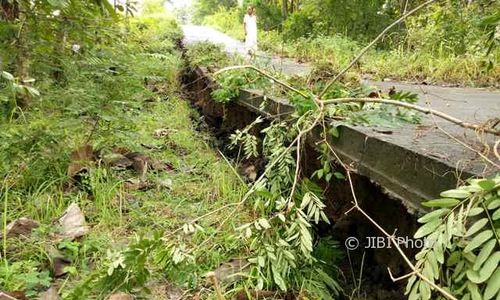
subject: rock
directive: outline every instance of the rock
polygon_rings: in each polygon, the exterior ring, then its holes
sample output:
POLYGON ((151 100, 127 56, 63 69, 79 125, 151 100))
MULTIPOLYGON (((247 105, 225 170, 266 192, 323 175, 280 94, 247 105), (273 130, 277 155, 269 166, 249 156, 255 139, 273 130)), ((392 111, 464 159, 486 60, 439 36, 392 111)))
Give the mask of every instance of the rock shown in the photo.
POLYGON ((249 270, 250 263, 245 259, 231 259, 230 261, 223 263, 216 269, 213 272, 218 281, 227 284, 237 281, 241 279, 241 274, 249 270))
POLYGON ((0 291, 0 300, 23 300, 27 299, 27 298, 24 292, 20 291, 8 292, 10 293, 0 291))
POLYGON ((79 207, 76 203, 72 203, 67 209, 63 215, 58 219, 58 223, 61 225, 61 233, 64 237, 69 238, 72 240, 76 238, 84 236, 88 231, 88 227, 86 224, 85 218, 82 212, 79 207))
POLYGON ((73 179, 83 172, 88 171, 88 167, 95 161, 95 154, 92 146, 87 144, 86 144, 71 153, 71 161, 68 166, 67 173, 68 177, 73 179))
POLYGON ((113 294, 107 299, 110 300, 134 300, 134 297, 132 295, 122 292, 118 292, 113 294))
POLYGON ((59 256, 54 258, 53 259, 53 271, 54 275, 56 278, 61 277, 67 274, 69 272, 64 269, 71 264, 71 261, 68 259, 61 256, 59 256))
POLYGON ((39 300, 59 300, 60 298, 58 294, 57 288, 56 288, 53 286, 46 291, 41 293, 38 299, 39 300))
MULTIPOLYGON (((9 223, 6 228, 6 233, 7 237, 16 237, 22 235, 22 236, 26 236, 30 235, 33 229, 39 227, 39 223, 33 220, 26 218, 22 217, 22 218, 17 219, 9 223)), ((0 238, 3 238, 1 234, 0 233, 0 238)))

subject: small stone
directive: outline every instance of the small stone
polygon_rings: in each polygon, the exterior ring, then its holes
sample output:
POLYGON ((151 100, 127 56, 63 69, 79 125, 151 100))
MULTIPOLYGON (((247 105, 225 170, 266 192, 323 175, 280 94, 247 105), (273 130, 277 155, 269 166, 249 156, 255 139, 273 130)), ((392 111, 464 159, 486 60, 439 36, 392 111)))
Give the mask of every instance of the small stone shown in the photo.
POLYGON ((72 203, 61 217, 60 217, 58 221, 61 226, 61 234, 65 237, 69 238, 72 240, 76 238, 84 236, 88 233, 88 227, 86 224, 85 218, 82 212, 79 207, 76 203, 72 203))
POLYGON ((57 289, 53 286, 46 291, 41 293, 38 299, 39 300, 60 300, 57 289))
MULTIPOLYGON (((19 236, 21 235, 26 236, 30 235, 33 229, 39 227, 39 223, 33 220, 26 218, 22 217, 22 218, 17 219, 9 223, 6 228, 6 233, 7 237, 14 237, 19 236)), ((1 233, 0 236, 1 238, 1 233)))
POLYGON ((134 300, 134 297, 132 295, 122 292, 118 292, 113 294, 107 299, 110 300, 134 300))

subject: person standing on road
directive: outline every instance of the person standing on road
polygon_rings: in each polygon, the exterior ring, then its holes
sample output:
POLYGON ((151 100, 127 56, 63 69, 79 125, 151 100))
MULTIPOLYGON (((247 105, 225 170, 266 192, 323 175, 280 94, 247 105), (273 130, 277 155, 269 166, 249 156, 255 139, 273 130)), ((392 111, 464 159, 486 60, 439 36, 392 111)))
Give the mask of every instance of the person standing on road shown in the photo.
POLYGON ((244 18, 245 43, 245 48, 248 54, 252 57, 256 55, 257 49, 257 22, 256 18, 255 9, 253 6, 248 6, 247 11, 244 18))

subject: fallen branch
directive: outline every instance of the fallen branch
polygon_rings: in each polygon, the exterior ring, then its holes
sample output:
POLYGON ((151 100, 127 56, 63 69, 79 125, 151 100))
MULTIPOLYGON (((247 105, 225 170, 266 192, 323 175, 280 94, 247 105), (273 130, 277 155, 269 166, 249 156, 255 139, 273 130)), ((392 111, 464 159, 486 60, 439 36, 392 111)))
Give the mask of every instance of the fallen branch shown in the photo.
MULTIPOLYGON (((336 158, 339 163, 343 166, 346 171, 349 184, 352 196, 354 201, 353 206, 348 212, 352 211, 354 209, 361 213, 364 217, 378 229, 385 237, 389 239, 391 243, 396 249, 402 258, 408 266, 412 271, 411 273, 417 276, 428 284, 442 295, 451 300, 457 300, 457 298, 452 295, 447 291, 441 287, 437 285, 432 281, 422 274, 415 266, 401 248, 394 234, 391 235, 363 210, 360 206, 355 192, 350 169, 345 165, 325 138, 323 141, 330 151, 336 158)), ((406 275, 399 278, 399 280, 409 277, 411 275, 406 275)), ((393 278, 392 274, 389 269, 389 273, 392 279, 393 278)))
POLYGON ((309 97, 304 93, 284 82, 271 75, 268 74, 262 70, 252 65, 238 65, 240 66, 235 66, 227 67, 217 71, 212 75, 216 76, 222 73, 227 72, 232 70, 247 69, 251 69, 268 78, 275 82, 292 91, 300 95, 305 98, 309 97))
MULTIPOLYGON (((405 102, 394 100, 379 98, 344 98, 320 100, 320 97, 317 97, 315 103, 321 111, 325 105, 347 103, 353 102, 364 103, 380 103, 393 105, 419 111, 425 114, 431 114, 438 117, 465 128, 489 133, 500 136, 500 131, 493 128, 486 128, 483 126, 476 124, 469 123, 444 113, 433 109, 423 107, 405 102)), ((305 98, 309 98, 307 95, 297 89, 256 67, 251 65, 242 65, 240 66, 235 66, 224 68, 214 73, 215 76, 228 71, 240 69, 251 69, 283 86, 289 90, 299 94, 305 98)))
POLYGON ((498 140, 497 140, 493 148, 494 153, 498 160, 500 161, 500 154, 499 149, 500 143, 500 139, 498 140))
MULTIPOLYGON (((197 249, 201 248, 207 242, 212 238, 221 230, 225 223, 233 217, 235 213, 239 211, 241 206, 255 193, 257 189, 266 178, 268 174, 277 163, 299 143, 303 136, 307 134, 314 129, 320 120, 323 114, 319 114, 315 120, 310 126, 305 129, 301 130, 296 137, 281 154, 267 165, 263 173, 255 182, 247 193, 243 197, 240 202, 232 203, 238 206, 230 212, 219 224, 219 226, 215 229, 213 234, 195 247, 190 250, 190 252, 194 252, 197 249)), ((211 212, 201 217, 196 219, 197 220, 205 217, 214 213, 211 212)), ((175 231, 176 232, 182 230, 182 226, 175 231)), ((294 195, 292 193, 291 197, 294 195)), ((168 235, 171 236, 172 234, 168 235)))
MULTIPOLYGON (((467 149, 475 153, 480 156, 483 160, 497 168, 500 169, 500 164, 497 164, 487 157, 488 154, 486 153, 483 154, 481 151, 475 149, 451 134, 447 131, 442 128, 437 122, 433 114, 431 116, 434 126, 451 139, 453 140, 467 149)), ((486 147, 488 147, 488 144, 482 144, 486 147)), ((427 92, 426 94, 424 90, 425 97, 427 98, 427 92)), ((431 102, 427 99, 426 103, 430 103, 431 102)), ((497 156, 497 157, 500 162, 500 156, 497 156)), ((495 126, 490 127, 494 129, 495 126)))
POLYGON ((414 13, 430 4, 438 0, 430 0, 423 3, 407 13, 402 16, 397 20, 384 29, 373 41, 364 48, 361 51, 350 63, 350 64, 337 74, 327 85, 324 89, 319 95, 320 99, 325 95, 331 86, 351 68, 352 68, 366 52, 382 38, 383 38, 388 31, 414 13))
POLYGON ((500 135, 500 131, 493 128, 485 128, 480 125, 469 123, 444 113, 433 109, 427 108, 412 104, 400 101, 378 98, 337 98, 339 99, 320 100, 318 101, 324 105, 347 103, 355 102, 360 103, 379 103, 393 105, 403 107, 409 109, 415 110, 421 112, 425 114, 431 114, 458 125, 467 128, 479 131, 484 131, 496 135, 500 135))

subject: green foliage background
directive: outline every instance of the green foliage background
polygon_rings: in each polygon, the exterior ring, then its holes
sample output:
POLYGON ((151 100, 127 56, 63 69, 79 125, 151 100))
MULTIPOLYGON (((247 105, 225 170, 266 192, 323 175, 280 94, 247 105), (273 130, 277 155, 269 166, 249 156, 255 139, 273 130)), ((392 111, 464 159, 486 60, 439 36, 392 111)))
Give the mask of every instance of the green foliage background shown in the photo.
MULTIPOLYGON (((387 77, 410 81, 439 83, 449 83, 476 86, 497 86, 500 81, 500 66, 496 63, 500 60, 499 36, 495 34, 499 21, 500 3, 493 1, 470 1, 449 0, 438 1, 410 17, 394 29, 363 58, 358 65, 360 73, 371 74, 380 79, 387 77)), ((354 1, 342 0, 309 0, 288 2, 289 10, 286 19, 282 14, 282 1, 248 1, 240 8, 220 8, 205 16, 204 23, 223 31, 241 40, 243 39, 242 20, 246 4, 256 5, 260 31, 259 48, 266 51, 320 64, 330 64, 334 70, 346 65, 368 41, 374 38, 389 24, 401 16, 403 12, 411 10, 424 1, 358 0, 354 1)))

